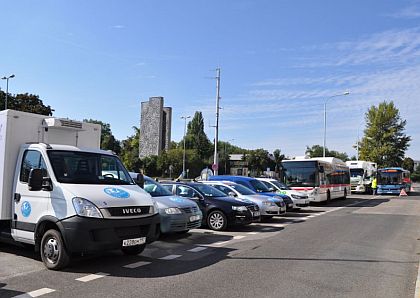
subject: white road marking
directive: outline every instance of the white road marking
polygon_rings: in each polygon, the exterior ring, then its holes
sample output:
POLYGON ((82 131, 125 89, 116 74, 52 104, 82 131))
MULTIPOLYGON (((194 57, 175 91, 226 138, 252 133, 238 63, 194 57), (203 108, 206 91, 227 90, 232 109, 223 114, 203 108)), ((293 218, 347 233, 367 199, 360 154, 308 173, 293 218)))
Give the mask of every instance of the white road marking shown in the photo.
POLYGON ((33 297, 37 297, 50 293, 55 292, 55 290, 54 289, 46 288, 42 288, 40 289, 23 294, 17 296, 13 296, 16 298, 22 298, 33 297))
POLYGON ((246 234, 255 235, 259 233, 256 232, 249 232, 246 234))
POLYGON ((132 269, 137 268, 143 266, 145 266, 151 264, 151 262, 139 261, 140 262, 132 263, 124 266, 122 267, 132 269))
POLYGON ((92 274, 76 279, 78 281, 83 282, 87 282, 95 280, 101 278, 106 277, 104 276, 110 275, 107 273, 95 273, 97 274, 92 274))
POLYGON ((243 236, 239 235, 238 236, 234 236, 233 239, 236 240, 242 239, 246 237, 247 236, 243 236))
POLYGON ((180 257, 183 255, 170 255, 166 256, 158 259, 163 260, 172 260, 180 257))
POLYGON ((419 266, 417 274, 416 287, 416 291, 414 293, 414 298, 420 298, 420 264, 419 262, 419 266))
POLYGON ((198 246, 200 247, 196 247, 187 251, 191 252, 199 252, 207 249, 207 247, 202 247, 198 246))

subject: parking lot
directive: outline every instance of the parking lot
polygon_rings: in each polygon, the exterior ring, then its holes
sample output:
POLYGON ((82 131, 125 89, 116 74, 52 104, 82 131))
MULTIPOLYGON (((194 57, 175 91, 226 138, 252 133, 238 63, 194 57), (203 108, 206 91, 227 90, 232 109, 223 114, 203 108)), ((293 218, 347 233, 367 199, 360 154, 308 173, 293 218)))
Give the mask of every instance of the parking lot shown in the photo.
POLYGON ((151 245, 139 256, 127 257, 118 252, 111 252, 98 256, 87 256, 76 258, 70 267, 61 272, 47 271, 31 250, 1 243, 0 264, 0 297, 12 297, 22 295, 26 297, 72 297, 76 296, 95 297, 151 297, 156 295, 166 297, 207 297, 211 295, 218 297, 277 297, 281 294, 290 297, 304 296, 331 297, 339 293, 354 297, 370 289, 375 296, 380 285, 385 284, 381 291, 387 297, 406 297, 406 293, 414 293, 418 261, 417 255, 411 252, 417 247, 416 240, 420 235, 409 235, 418 230, 420 205, 417 197, 399 198, 384 196, 353 195, 346 200, 336 200, 327 205, 316 205, 263 222, 222 232, 215 232, 205 229, 195 229, 184 235, 165 235, 151 245), (394 218, 387 226, 388 217, 394 218))

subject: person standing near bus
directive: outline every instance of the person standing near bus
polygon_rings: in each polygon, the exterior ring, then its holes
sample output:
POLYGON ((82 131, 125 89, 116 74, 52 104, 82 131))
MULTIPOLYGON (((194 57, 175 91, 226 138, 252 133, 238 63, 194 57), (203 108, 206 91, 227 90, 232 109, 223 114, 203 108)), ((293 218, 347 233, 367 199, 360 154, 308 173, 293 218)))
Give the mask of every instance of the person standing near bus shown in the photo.
POLYGON ((372 187, 373 195, 376 195, 377 193, 377 178, 376 175, 372 181, 372 187))

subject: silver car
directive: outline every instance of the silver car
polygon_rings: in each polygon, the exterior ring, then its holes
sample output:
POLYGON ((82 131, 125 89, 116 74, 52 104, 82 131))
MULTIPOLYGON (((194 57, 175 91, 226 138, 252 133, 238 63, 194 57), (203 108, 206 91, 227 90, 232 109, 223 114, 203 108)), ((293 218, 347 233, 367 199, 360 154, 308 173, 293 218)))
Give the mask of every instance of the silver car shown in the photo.
POLYGON ((257 194, 257 193, 242 185, 233 182, 227 181, 201 181, 202 183, 210 185, 225 193, 227 195, 232 197, 236 197, 242 199, 246 199, 251 201, 259 206, 262 219, 266 219, 278 215, 282 214, 286 212, 286 206, 284 202, 280 199, 275 199, 268 196, 257 194))

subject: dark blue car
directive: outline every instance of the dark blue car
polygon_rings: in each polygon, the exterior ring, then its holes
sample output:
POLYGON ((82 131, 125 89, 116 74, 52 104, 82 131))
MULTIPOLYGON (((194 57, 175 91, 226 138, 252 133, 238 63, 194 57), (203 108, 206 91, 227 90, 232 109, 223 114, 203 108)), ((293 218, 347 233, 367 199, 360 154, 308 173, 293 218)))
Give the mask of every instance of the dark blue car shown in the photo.
POLYGON ((291 198, 286 195, 275 193, 271 191, 265 184, 255 178, 243 176, 220 175, 218 176, 210 176, 207 180, 216 181, 231 181, 242 185, 260 194, 276 198, 284 199, 283 200, 286 204, 287 210, 293 209, 293 202, 291 198))

